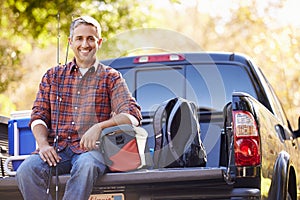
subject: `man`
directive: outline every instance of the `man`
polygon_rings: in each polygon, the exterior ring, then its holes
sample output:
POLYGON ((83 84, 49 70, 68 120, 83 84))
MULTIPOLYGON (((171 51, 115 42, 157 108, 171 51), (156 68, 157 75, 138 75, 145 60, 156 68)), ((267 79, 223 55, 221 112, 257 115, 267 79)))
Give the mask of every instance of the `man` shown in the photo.
POLYGON ((47 191, 49 188, 51 177, 50 173, 54 174, 55 170, 50 170, 56 166, 59 174, 63 174, 70 173, 71 177, 67 182, 63 200, 78 199, 82 200, 88 199, 94 184, 98 178, 106 172, 106 167, 102 155, 97 149, 96 143, 102 130, 105 128, 121 124, 128 124, 139 125, 141 118, 140 108, 130 93, 124 80, 119 72, 107 66, 102 65, 96 58, 96 54, 102 42, 100 25, 95 19, 87 16, 83 16, 73 20, 70 29, 69 44, 75 55, 72 61, 63 66, 57 66, 48 70, 42 78, 32 112, 30 125, 38 145, 38 149, 28 158, 21 164, 17 171, 17 179, 19 188, 25 200, 28 199, 52 199, 51 195, 47 191))

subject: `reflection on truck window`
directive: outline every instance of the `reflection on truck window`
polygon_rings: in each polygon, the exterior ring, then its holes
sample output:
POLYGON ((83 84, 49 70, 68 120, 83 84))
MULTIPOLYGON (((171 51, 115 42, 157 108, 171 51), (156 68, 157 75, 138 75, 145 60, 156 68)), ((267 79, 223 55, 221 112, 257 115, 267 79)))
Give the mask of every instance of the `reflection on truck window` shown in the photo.
POLYGON ((155 110, 159 104, 168 99, 178 96, 194 101, 202 110, 222 111, 224 106, 229 102, 232 101, 232 91, 245 92, 257 98, 255 90, 247 72, 244 67, 237 65, 222 65, 203 64, 199 65, 172 66, 172 68, 168 66, 158 67, 144 67, 137 69, 134 74, 132 71, 121 71, 122 73, 126 72, 125 79, 131 79, 126 82, 134 83, 133 79, 135 79, 135 85, 129 85, 130 90, 134 93, 137 100, 141 106, 143 111, 155 111, 155 110))
POLYGON ((158 105, 164 101, 177 96, 185 97, 185 78, 183 74, 183 68, 169 68, 165 69, 161 68, 155 68, 155 70, 152 68, 148 70, 141 70, 137 71, 136 76, 136 98, 138 102, 141 106, 144 111, 155 111, 158 105))
POLYGON ((200 108, 205 109, 211 110, 222 111, 224 107, 227 103, 232 101, 232 92, 245 92, 251 95, 255 98, 257 98, 256 94, 248 74, 244 67, 236 65, 191 65, 186 67, 186 78, 187 84, 186 92, 187 90, 186 98, 196 102, 200 108))

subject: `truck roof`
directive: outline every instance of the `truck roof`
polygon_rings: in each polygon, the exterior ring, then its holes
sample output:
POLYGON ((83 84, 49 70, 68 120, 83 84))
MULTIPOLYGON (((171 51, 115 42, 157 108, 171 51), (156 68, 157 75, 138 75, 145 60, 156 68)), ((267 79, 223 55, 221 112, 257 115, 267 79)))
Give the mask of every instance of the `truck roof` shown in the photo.
POLYGON ((102 60, 101 62, 106 65, 113 67, 117 67, 119 69, 130 67, 140 66, 141 64, 150 63, 155 64, 155 63, 159 64, 164 63, 167 65, 172 65, 173 63, 177 65, 189 63, 205 63, 228 62, 239 62, 247 65, 249 61, 248 57, 240 53, 218 52, 200 52, 195 53, 191 52, 192 53, 168 53, 156 54, 140 55, 134 56, 118 57, 118 58, 102 60), (173 59, 177 55, 180 57, 177 59, 173 59), (165 56, 170 56, 168 60, 165 56), (140 57, 140 62, 138 61, 140 57))

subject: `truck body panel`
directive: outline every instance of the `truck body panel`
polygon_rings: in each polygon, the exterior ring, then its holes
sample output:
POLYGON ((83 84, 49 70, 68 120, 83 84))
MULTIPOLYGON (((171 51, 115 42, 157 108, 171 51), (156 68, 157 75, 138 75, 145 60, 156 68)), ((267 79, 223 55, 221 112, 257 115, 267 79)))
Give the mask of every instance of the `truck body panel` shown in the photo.
MULTIPOLYGON (((93 194, 101 194, 122 193, 126 200, 145 199, 272 199, 300 199, 300 184, 297 176, 300 172, 299 141, 298 136, 287 119, 278 99, 271 86, 258 67, 244 54, 223 53, 201 53, 165 54, 125 57, 107 60, 101 62, 120 71, 125 79, 131 92, 141 106, 143 118, 142 125, 149 133, 148 142, 149 148, 153 148, 155 144, 155 139, 153 131, 153 115, 158 105, 168 99, 179 96, 195 102, 198 106, 199 121, 201 129, 201 138, 206 149, 208 161, 205 167, 148 169, 142 169, 130 172, 114 173, 107 173, 98 181, 93 190, 93 194), (253 150, 256 155, 243 155, 253 150), (241 124, 246 120, 251 125, 241 124), (248 144, 241 147, 239 142, 248 144), (243 150, 247 148, 245 152, 238 152, 243 150)), ((21 197, 17 190, 15 177, 2 177, 0 181, 0 196, 17 199, 21 197)), ((59 176, 61 196, 69 175, 59 176)))

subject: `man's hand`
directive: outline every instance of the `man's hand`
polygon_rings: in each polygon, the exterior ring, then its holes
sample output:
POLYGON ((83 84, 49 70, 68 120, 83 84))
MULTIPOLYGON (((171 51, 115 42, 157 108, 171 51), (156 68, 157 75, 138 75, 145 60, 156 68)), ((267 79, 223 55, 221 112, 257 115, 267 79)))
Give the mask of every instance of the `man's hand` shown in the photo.
POLYGON ((131 121, 127 115, 123 113, 122 113, 114 115, 112 118, 101 122, 94 125, 89 129, 86 132, 82 137, 80 143, 80 148, 90 151, 90 150, 97 149, 98 147, 96 144, 97 140, 98 140, 101 133, 104 128, 110 127, 122 124, 131 124, 131 121))
POLYGON ((51 166, 56 166, 59 161, 61 160, 61 156, 60 158, 57 153, 53 147, 49 145, 42 145, 44 146, 40 146, 39 149, 40 149, 39 154, 41 158, 43 161, 48 163, 50 167, 51 166))
POLYGON ((86 131, 86 132, 82 137, 80 143, 80 148, 90 151, 90 150, 97 149, 96 142, 99 138, 100 134, 102 130, 100 124, 96 124, 94 125, 86 131))
POLYGON ((33 133, 37 142, 39 149, 39 154, 41 158, 43 161, 48 163, 50 167, 51 166, 56 166, 57 164, 61 159, 61 157, 59 157, 57 153, 53 147, 49 145, 48 140, 48 130, 46 126, 42 124, 38 124, 33 127, 33 133))

